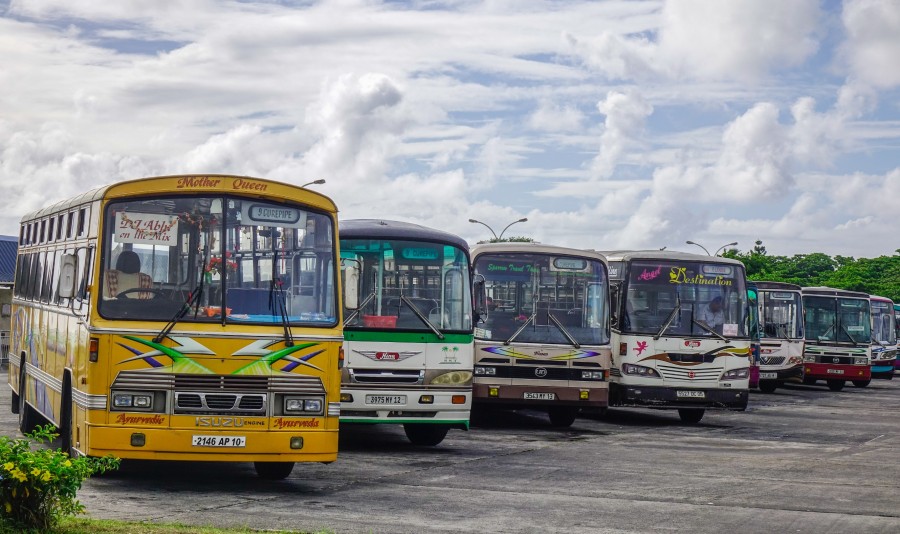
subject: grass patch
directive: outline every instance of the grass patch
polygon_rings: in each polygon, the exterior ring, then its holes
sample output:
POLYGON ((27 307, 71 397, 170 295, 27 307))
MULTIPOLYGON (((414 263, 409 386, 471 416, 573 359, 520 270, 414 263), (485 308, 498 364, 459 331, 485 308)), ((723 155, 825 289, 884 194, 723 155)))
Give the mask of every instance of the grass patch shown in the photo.
MULTIPOLYGON (((56 528, 48 532, 55 534, 183 534, 187 533, 196 534, 243 534, 264 532, 268 534, 314 534, 305 531, 281 530, 259 530, 248 528, 219 528, 213 527, 176 524, 161 524, 145 522, 133 522, 113 520, 101 520, 81 518, 68 518, 60 521, 56 528)), ((18 534, 22 531, 0 524, 0 534, 18 534)), ((317 531, 315 534, 331 534, 330 531, 317 531)))

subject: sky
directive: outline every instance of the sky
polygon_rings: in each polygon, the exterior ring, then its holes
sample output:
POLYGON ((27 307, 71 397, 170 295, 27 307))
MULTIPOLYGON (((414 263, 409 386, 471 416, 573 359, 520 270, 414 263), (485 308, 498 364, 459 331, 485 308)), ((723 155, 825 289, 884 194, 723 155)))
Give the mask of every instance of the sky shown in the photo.
POLYGON ((409 0, 236 1, 220 0, 0 0, 0 234, 16 235, 22 214, 100 185, 152 175, 222 173, 263 177, 299 185, 325 178, 315 189, 335 199, 343 218, 381 218, 413 222, 455 233, 472 243, 492 237, 481 221, 498 233, 510 222, 527 217, 506 231, 548 244, 596 249, 649 248, 702 252, 690 239, 713 251, 733 241, 744 252, 760 239, 772 255, 820 253, 858 257, 893 255, 900 245, 900 4, 893 0, 671 0, 667 1, 409 0))

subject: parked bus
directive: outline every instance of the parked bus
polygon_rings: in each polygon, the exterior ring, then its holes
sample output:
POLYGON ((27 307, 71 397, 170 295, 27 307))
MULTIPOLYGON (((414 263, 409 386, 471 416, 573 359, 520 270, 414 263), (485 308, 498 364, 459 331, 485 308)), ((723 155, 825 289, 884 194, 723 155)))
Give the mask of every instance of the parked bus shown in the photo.
POLYGON ((896 331, 896 318, 893 301, 884 297, 871 295, 870 300, 872 319, 872 364, 871 371, 873 379, 892 379, 898 350, 898 345, 896 331))
MULTIPOLYGON (((894 304, 895 322, 895 335, 898 340, 900 340, 900 304, 894 304)), ((894 365, 895 371, 900 368, 900 358, 896 358, 894 365)))
POLYGON ((759 388, 760 379, 761 349, 759 314, 758 288, 754 282, 747 281, 748 307, 748 312, 747 316, 748 324, 748 330, 750 338, 750 370, 748 383, 750 388, 759 388))
POLYGON ((296 462, 331 462, 337 459, 341 344, 336 207, 329 198, 301 188, 263 179, 220 175, 150 177, 104 186, 22 217, 13 304, 14 323, 8 380, 21 431, 29 432, 44 418, 59 428, 63 450, 72 454, 140 459, 253 462, 261 478, 280 479, 288 476, 296 462))
POLYGON ((503 406, 511 408, 530 408, 548 412, 551 424, 558 427, 571 426, 580 408, 601 411, 608 406, 608 377, 610 362, 609 304, 609 283, 605 258, 598 253, 532 243, 494 243, 473 246, 473 259, 477 280, 484 279, 486 299, 475 333, 475 373, 474 396, 476 407, 503 406))
POLYGON ((803 350, 804 346, 802 305, 801 298, 801 286, 779 282, 757 281, 759 296, 761 346, 760 377, 759 387, 762 392, 771 393, 786 382, 792 380, 799 381, 802 377, 803 350))
POLYGON ((677 252, 649 251, 621 251, 605 253, 609 261, 614 296, 613 343, 613 366, 611 372, 610 405, 677 409, 682 421, 692 424, 700 421, 707 409, 745 410, 747 405, 750 367, 750 344, 748 295, 744 267, 736 260, 677 252))
POLYGON ((871 381, 871 339, 870 335, 871 315, 868 294, 824 287, 803 287, 802 292, 802 303, 805 320, 805 343, 803 361, 803 383, 812 384, 824 379, 831 391, 840 391, 848 380, 858 387, 866 387, 871 381))
POLYGON ((357 271, 362 285, 359 310, 347 313, 345 324, 345 352, 347 360, 342 376, 342 423, 402 423, 408 439, 416 445, 431 446, 439 444, 451 428, 468 429, 471 409, 473 363, 472 278, 467 242, 455 235, 409 223, 381 220, 342 220, 341 235, 342 261, 345 272, 357 271))

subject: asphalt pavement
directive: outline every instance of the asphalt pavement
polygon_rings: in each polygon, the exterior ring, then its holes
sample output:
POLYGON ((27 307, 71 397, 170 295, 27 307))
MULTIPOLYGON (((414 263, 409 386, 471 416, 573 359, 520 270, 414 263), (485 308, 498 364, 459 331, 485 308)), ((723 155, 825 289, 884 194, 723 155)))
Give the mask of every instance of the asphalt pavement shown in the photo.
MULTIPOLYGON (((605 417, 580 417, 570 429, 553 429, 543 413, 500 411, 482 415, 469 432, 455 430, 436 448, 416 447, 408 443, 400 426, 348 426, 341 429, 339 460, 331 465, 297 465, 288 480, 273 482, 258 480, 251 464, 126 462, 120 471, 87 481, 78 495, 90 517, 201 525, 344 532, 686 532, 698 533, 783 532, 847 533, 852 532, 900 532, 900 377, 893 381, 875 381, 865 390, 850 386, 835 394, 824 387, 790 386, 772 394, 752 393, 748 412, 708 412, 700 425, 684 426, 674 412, 646 410, 610 410, 605 417)), ((9 387, 0 387, 0 435, 16 435, 16 416, 9 412, 9 387)))

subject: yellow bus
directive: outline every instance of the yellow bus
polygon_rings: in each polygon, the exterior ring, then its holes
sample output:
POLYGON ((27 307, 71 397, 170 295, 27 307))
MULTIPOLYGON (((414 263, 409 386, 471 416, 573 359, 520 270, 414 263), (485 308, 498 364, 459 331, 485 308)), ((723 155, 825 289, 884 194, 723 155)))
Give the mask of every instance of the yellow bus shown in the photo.
POLYGON ((136 459, 253 462, 260 478, 287 478, 296 462, 333 462, 337 457, 340 404, 340 367, 343 361, 336 207, 328 197, 299 187, 258 178, 218 175, 151 177, 104 186, 22 217, 12 309, 13 318, 8 382, 12 390, 12 408, 24 433, 46 418, 60 429, 61 446, 71 454, 136 459))

